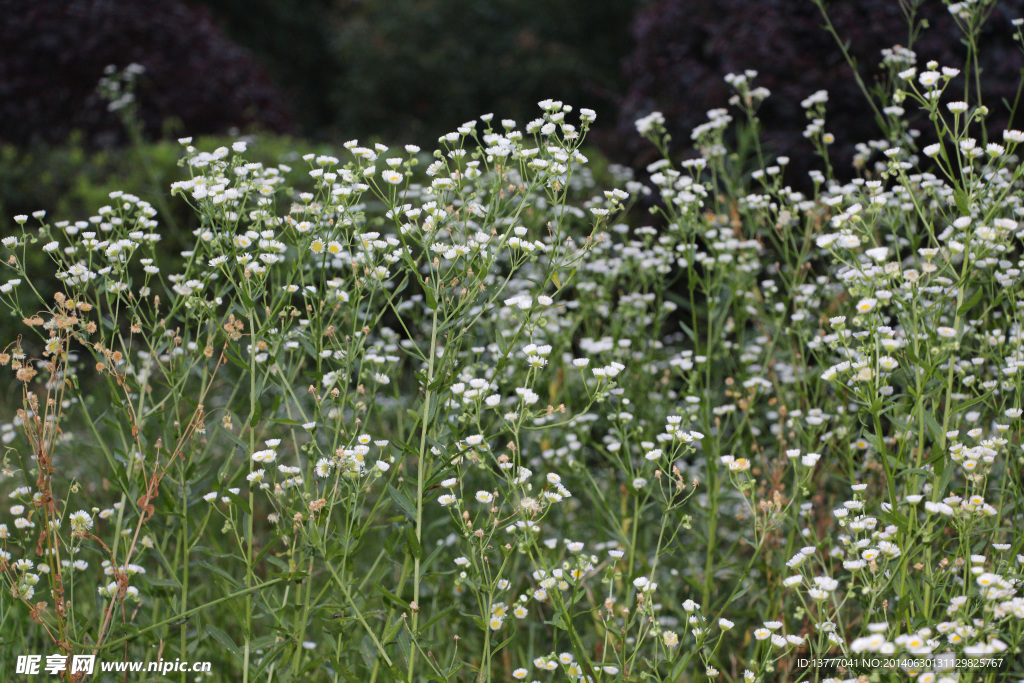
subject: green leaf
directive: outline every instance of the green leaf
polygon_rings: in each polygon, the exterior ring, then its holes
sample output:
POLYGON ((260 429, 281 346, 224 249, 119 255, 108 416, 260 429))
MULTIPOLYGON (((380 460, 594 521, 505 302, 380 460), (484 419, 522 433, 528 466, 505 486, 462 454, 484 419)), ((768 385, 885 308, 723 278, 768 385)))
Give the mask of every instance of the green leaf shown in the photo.
POLYGON ((396 616, 387 627, 384 632, 381 642, 384 645, 390 643, 397 635, 400 630, 401 630, 405 620, 400 616, 396 616))
POLYGON ((399 632, 397 640, 397 645, 399 657, 395 659, 395 665, 408 670, 408 662, 411 656, 412 648, 411 638, 407 629, 399 632))
POLYGON ((984 401, 990 395, 986 393, 981 396, 977 397, 966 402, 955 405, 951 410, 951 415, 964 411, 984 401))
MULTIPOLYGON (((934 443, 937 444, 941 441, 942 435, 941 428, 932 412, 924 409, 922 412, 925 424, 934 443)), ((944 453, 941 457, 945 457, 944 453)))
POLYGON ((227 497, 232 500, 232 502, 240 507, 247 515, 252 513, 247 501, 237 494, 230 491, 223 491, 220 495, 227 497))
POLYGON ((240 654, 237 646, 228 634, 218 627, 208 623, 205 628, 208 635, 212 636, 216 640, 236 658, 240 658, 240 654))
POLYGON ((243 453, 248 453, 249 445, 236 436, 231 432, 226 429, 220 431, 224 436, 236 446, 241 449, 243 453))
POLYGON ((438 372, 436 378, 426 387, 430 391, 435 391, 440 388, 445 382, 448 379, 444 368, 441 368, 438 372))
POLYGON ((385 588, 378 583, 374 583, 374 588, 388 601, 394 604, 398 608, 405 611, 409 611, 409 606, 407 602, 403 600, 398 596, 385 588))
POLYGON ((415 534, 415 527, 410 523, 406 528, 405 544, 406 552, 413 557, 420 557, 422 553, 422 548, 420 543, 415 534))
POLYGON ((275 545, 274 541, 266 544, 257 556, 253 562, 254 567, 258 565, 261 561, 274 546, 275 545))
POLYGON ((962 317, 980 301, 984 294, 984 289, 980 287, 975 290, 975 291, 971 298, 963 303, 957 310, 956 316, 962 317))
POLYGON ((252 414, 249 421, 249 426, 252 430, 259 422, 262 414, 262 408, 260 403, 257 399, 252 406, 252 414))
POLYGON ((209 563, 210 562, 201 561, 197 565, 211 572, 221 578, 233 588, 237 588, 237 580, 223 570, 209 563))
POLYGON ((446 616, 450 612, 456 608, 456 605, 451 604, 433 616, 425 623, 419 627, 419 634, 421 634, 427 630, 434 624, 446 616))
POLYGON ((377 658, 377 652, 369 636, 364 635, 360 642, 359 648, 359 652, 367 669, 373 669, 377 658))
POLYGON ((407 496, 389 483, 387 487, 390 496, 398 506, 403 514, 409 522, 415 522, 416 518, 416 509, 407 496))

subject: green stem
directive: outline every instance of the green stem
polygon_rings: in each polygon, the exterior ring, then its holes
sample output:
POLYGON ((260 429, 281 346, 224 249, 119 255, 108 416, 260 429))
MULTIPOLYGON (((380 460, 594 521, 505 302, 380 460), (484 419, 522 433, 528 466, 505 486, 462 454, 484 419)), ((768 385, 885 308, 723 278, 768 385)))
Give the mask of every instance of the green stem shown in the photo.
MULTIPOLYGON (((256 341, 255 310, 251 307, 247 312, 250 342, 249 356, 250 392, 250 410, 247 422, 249 427, 249 453, 247 459, 249 472, 252 472, 253 462, 251 456, 255 451, 255 427, 252 423, 258 407, 258 399, 256 387, 256 341)), ((253 551, 254 504, 254 491, 251 484, 248 488, 248 498, 249 512, 245 532, 246 588, 253 584, 253 569, 252 565, 253 551)), ((245 620, 243 666, 243 683, 248 683, 250 654, 252 637, 252 594, 247 592, 245 596, 245 620)))
POLYGON ((140 629, 132 634, 103 644, 98 648, 82 643, 71 642, 78 648, 85 650, 91 649, 95 651, 106 650, 125 643, 145 633, 189 617, 207 608, 223 602, 229 601, 253 592, 276 584, 285 581, 289 577, 279 577, 263 583, 238 590, 225 596, 173 616, 140 629))
MULTIPOLYGON (((421 435, 418 455, 417 468, 416 533, 417 547, 422 547, 423 498, 426 469, 427 437, 430 426, 429 415, 432 392, 430 388, 434 380, 434 370, 437 340, 437 331, 438 309, 440 305, 439 300, 434 307, 432 317, 431 339, 428 362, 427 383, 422 418, 421 435)), ((415 607, 411 609, 411 632, 415 635, 417 631, 420 594, 420 577, 421 573, 420 558, 418 554, 413 559, 413 600, 415 607)), ((416 649, 410 652, 408 672, 408 680, 413 680, 416 658, 416 649)))

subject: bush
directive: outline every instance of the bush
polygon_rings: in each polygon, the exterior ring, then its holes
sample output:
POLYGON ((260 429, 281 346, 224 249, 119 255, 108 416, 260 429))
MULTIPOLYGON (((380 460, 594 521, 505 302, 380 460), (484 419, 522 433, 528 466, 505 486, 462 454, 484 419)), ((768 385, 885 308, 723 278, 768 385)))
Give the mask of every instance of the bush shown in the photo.
POLYGON ((108 64, 123 68, 135 62, 147 70, 138 83, 139 112, 147 135, 157 137, 169 126, 196 135, 227 132, 231 128, 259 128, 281 132, 289 129, 289 115, 280 97, 250 56, 216 30, 207 12, 176 0, 43 0, 28 3, 15 0, 1 0, 0 11, 5 20, 0 24, 0 141, 19 144, 64 142, 74 129, 83 132, 82 142, 91 147, 106 147, 126 141, 122 126, 95 90, 108 64))
MULTIPOLYGON (((84 219, 93 213, 96 207, 109 201, 109 192, 117 190, 141 196, 153 196, 162 214, 161 219, 169 229, 186 233, 198 225, 194 213, 185 205, 162 197, 171 183, 188 178, 189 170, 181 165, 181 145, 175 141, 154 141, 131 146, 96 150, 83 144, 82 135, 76 132, 63 145, 38 145, 23 147, 8 144, 0 145, 0 215, 28 214, 43 209, 48 215, 84 219)), ((271 164, 296 160, 295 148, 302 143, 294 138, 267 133, 245 136, 254 146, 254 161, 271 164)), ((201 136, 195 143, 211 149, 231 144, 239 138, 232 136, 201 136)))
POLYGON ((432 141, 450 129, 453 121, 469 120, 483 111, 496 111, 521 122, 533 116, 534 103, 555 93, 595 108, 601 116, 613 117, 621 87, 620 59, 629 51, 626 27, 634 12, 631 4, 605 0, 598 2, 547 2, 540 0, 445 1, 397 0, 390 2, 338 3, 335 44, 338 73, 332 88, 336 130, 343 136, 377 136, 432 141))
MULTIPOLYGON (((332 104, 331 89, 325 85, 331 83, 340 67, 334 48, 334 0, 308 0, 298 3, 288 0, 200 0, 195 3, 207 8, 227 35, 250 51, 272 78, 274 84, 289 104, 296 123, 305 137, 321 137, 330 130, 338 117, 338 111, 332 104)), ((358 102, 347 98, 342 101, 341 108, 358 106, 358 102)), ((372 70, 363 77, 374 78, 372 70)))
MULTIPOLYGON (((633 28, 636 47, 625 66, 630 87, 622 107, 619 125, 622 136, 629 138, 633 120, 657 108, 665 115, 670 131, 680 145, 690 138, 691 130, 705 120, 707 111, 722 106, 731 93, 721 75, 756 70, 759 84, 775 94, 759 112, 765 146, 772 155, 790 156, 796 164, 793 182, 805 182, 801 176, 814 165, 810 153, 813 148, 802 136, 806 121, 798 103, 819 89, 829 91, 827 127, 836 140, 832 155, 838 167, 847 174, 857 144, 883 137, 881 124, 865 105, 865 96, 852 78, 852 71, 836 41, 823 29, 823 16, 813 2, 729 0, 659 0, 639 12, 633 28)), ((931 0, 899 3, 886 0, 861 0, 857 2, 835 2, 827 10, 840 39, 848 43, 850 54, 858 62, 858 72, 869 90, 886 89, 883 70, 876 68, 884 50, 897 45, 913 48, 921 64, 933 59, 942 64, 963 64, 967 55, 960 30, 944 3, 931 0), (921 31, 910 30, 903 11, 912 6, 921 31)), ((1024 63, 1009 20, 1024 15, 1024 1, 1010 0, 984 4, 992 13, 979 38, 981 81, 992 110, 989 127, 997 133, 1009 124, 1009 110, 1016 101, 1020 70, 1024 63)), ((631 143, 642 164, 651 154, 631 143)), ((954 89, 975 88, 961 79, 954 84, 954 89)), ((912 126, 930 128, 918 117, 912 126)))

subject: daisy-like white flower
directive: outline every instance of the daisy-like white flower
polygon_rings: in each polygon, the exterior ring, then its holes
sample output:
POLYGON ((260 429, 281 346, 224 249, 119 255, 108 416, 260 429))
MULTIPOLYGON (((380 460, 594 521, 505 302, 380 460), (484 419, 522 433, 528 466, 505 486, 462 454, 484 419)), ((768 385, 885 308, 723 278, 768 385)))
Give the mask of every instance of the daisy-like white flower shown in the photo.
POLYGON ((87 512, 83 510, 80 510, 71 514, 69 519, 71 524, 73 534, 83 534, 92 528, 94 523, 91 515, 87 512))
POLYGON ((255 452, 251 457, 254 462, 264 464, 273 463, 276 459, 276 453, 271 449, 266 449, 255 452))
POLYGON ((857 304, 856 308, 859 313, 867 313, 871 311, 876 307, 877 301, 875 298, 863 298, 857 304))

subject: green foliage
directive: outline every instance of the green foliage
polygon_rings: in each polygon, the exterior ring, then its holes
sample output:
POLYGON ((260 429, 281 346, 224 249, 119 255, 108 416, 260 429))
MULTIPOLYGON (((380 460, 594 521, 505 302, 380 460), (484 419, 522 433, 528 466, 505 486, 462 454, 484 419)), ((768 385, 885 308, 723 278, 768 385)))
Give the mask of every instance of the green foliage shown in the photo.
POLYGON ((332 106, 330 89, 324 86, 333 79, 339 67, 334 49, 331 17, 334 0, 305 0, 299 3, 288 0, 201 0, 201 4, 210 10, 233 39, 246 47, 267 70, 276 86, 288 99, 295 120, 307 136, 316 136, 330 129, 337 119, 337 112, 332 106))
MULTIPOLYGON (((21 147, 10 145, 0 145, 0 215, 8 217, 45 209, 50 216, 56 215, 75 220, 82 220, 92 214, 98 206, 109 203, 109 192, 118 190, 145 197, 155 197, 170 229, 185 231, 197 226, 194 215, 184 204, 163 199, 171 182, 188 178, 188 171, 180 166, 181 144, 169 140, 150 142, 130 147, 95 150, 83 145, 81 135, 73 135, 65 145, 21 147)), ((246 138, 259 140, 256 160, 273 163, 294 158, 295 139, 267 133, 246 138)), ((237 137, 211 137, 198 138, 197 143, 211 149, 232 143, 237 137)))
POLYGON ((282 88, 296 96, 296 116, 312 137, 347 138, 377 136, 427 143, 449 130, 452 125, 490 110, 518 120, 533 116, 535 102, 554 95, 592 107, 606 120, 614 118, 622 85, 620 63, 630 46, 628 30, 635 4, 616 0, 547 2, 542 0, 366 0, 324 0, 298 4, 285 0, 203 0, 221 20, 232 37, 252 49, 282 88))
POLYGON ((521 121, 533 115, 535 102, 554 95, 595 108, 603 119, 612 119, 621 82, 619 61, 630 45, 626 29, 632 17, 633 4, 611 0, 555 2, 540 0, 397 0, 390 2, 374 1, 341 5, 336 27, 339 73, 333 92, 339 130, 361 135, 400 132, 409 138, 430 140, 448 131, 453 121, 469 120, 482 111, 492 110, 521 121))

